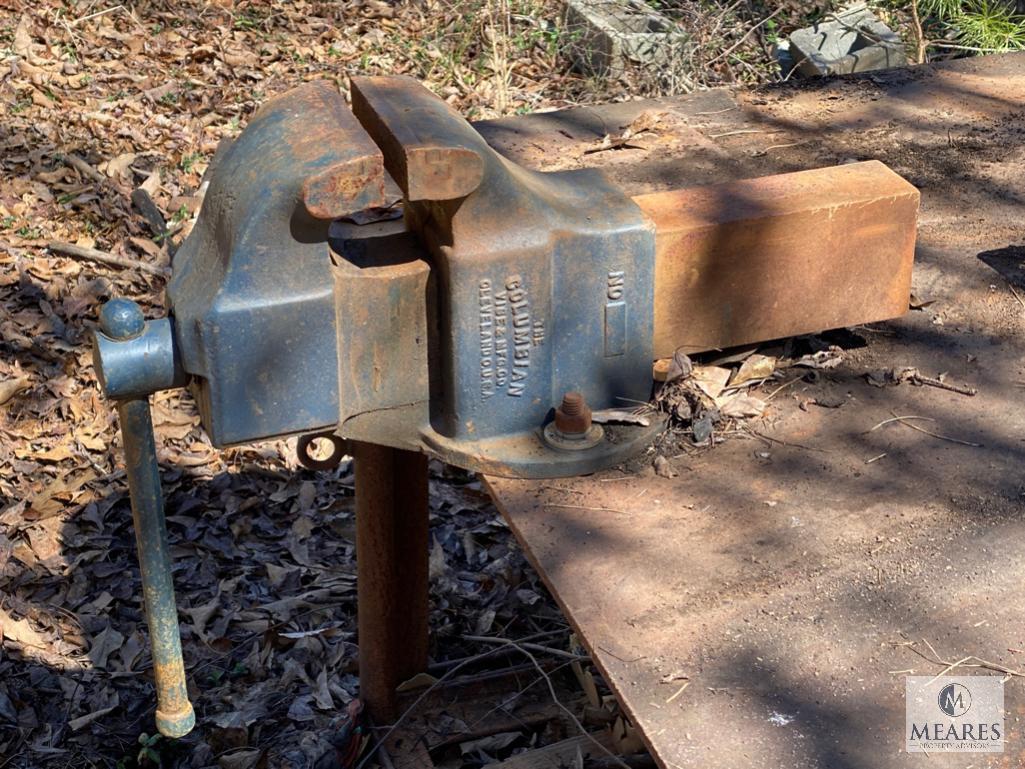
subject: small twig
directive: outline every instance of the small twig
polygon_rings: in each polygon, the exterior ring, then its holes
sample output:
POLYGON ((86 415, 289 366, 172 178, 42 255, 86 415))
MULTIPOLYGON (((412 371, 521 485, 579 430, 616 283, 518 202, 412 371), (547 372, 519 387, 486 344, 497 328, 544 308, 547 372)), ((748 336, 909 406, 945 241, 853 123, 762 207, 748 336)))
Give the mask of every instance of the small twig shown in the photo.
POLYGON ((830 449, 824 449, 815 447, 793 442, 787 442, 761 433, 755 430, 748 428, 750 433, 768 442, 777 444, 786 447, 794 447, 815 452, 830 453, 830 449))
POLYGON ((995 53, 1005 53, 1007 49, 991 48, 986 48, 967 46, 950 43, 939 40, 931 40, 926 43, 931 47, 978 53, 990 54, 995 53))
POLYGON ((908 642, 893 644, 897 646, 905 646, 917 655, 931 663, 945 666, 944 670, 937 678, 957 667, 966 667, 987 669, 1002 673, 1008 676, 1025 677, 1025 673, 1002 665, 985 660, 973 655, 968 656, 956 662, 950 662, 941 658, 929 642, 923 637, 923 641, 933 655, 932 659, 917 648, 914 642, 908 642))
POLYGON ((931 417, 909 415, 909 416, 891 418, 882 421, 877 424, 864 433, 865 434, 872 432, 888 424, 899 421, 903 419, 917 419, 927 421, 937 421, 931 417))
POLYGON ((375 752, 381 762, 383 769, 394 769, 394 764, 388 751, 387 748, 383 742, 379 742, 375 752))
POLYGON ((774 133, 779 133, 782 131, 768 131, 760 129, 741 129, 723 133, 715 134, 710 134, 708 138, 712 139, 725 137, 734 135, 745 134, 774 133))
POLYGON ((798 146, 806 144, 806 139, 801 141, 781 144, 771 145, 761 150, 755 151, 753 154, 754 157, 760 157, 766 155, 770 150, 786 148, 798 146))
POLYGON ((0 764, 0 769, 6 767, 16 758, 24 754, 18 752, 17 748, 20 748, 24 744, 25 740, 23 738, 16 741, 13 751, 10 756, 1 763, 0 764))
POLYGON ((924 417, 906 416, 898 416, 894 413, 894 419, 889 421, 896 421, 912 429, 935 438, 964 446, 980 448, 982 444, 959 439, 932 432, 911 423, 905 420, 912 419, 929 419, 924 417))
POLYGON ((81 173, 97 182, 103 183, 107 179, 90 164, 80 157, 73 153, 63 154, 63 160, 81 173))
MULTIPOLYGON (((728 15, 738 7, 744 0, 737 0, 737 1, 723 9, 718 15, 714 26, 708 36, 711 40, 721 28, 723 23, 728 15)), ((693 65, 693 56, 691 62, 693 65)))
POLYGON ((642 660, 646 658, 644 655, 630 659, 625 659, 606 648, 599 645, 596 648, 617 660, 625 664, 628 664, 642 660))
POLYGON ((569 493, 581 495, 585 493, 585 492, 579 490, 566 487, 551 485, 540 485, 540 489, 557 491, 564 493, 569 493))
POLYGON ((767 402, 784 389, 790 386, 796 382, 801 381, 804 377, 796 377, 786 382, 771 392, 763 401, 767 402))
POLYGON ((631 769, 627 764, 593 736, 583 725, 574 713, 559 700, 553 683, 550 676, 543 668, 532 653, 516 642, 508 639, 495 639, 517 650, 529 659, 541 676, 545 679, 551 700, 556 706, 564 712, 578 730, 617 766, 623 769, 631 769))
POLYGON ((751 35, 786 8, 782 6, 775 11, 756 24, 729 48, 724 51, 717 56, 705 63, 705 68, 726 57, 730 54, 746 41, 751 35))
POLYGON ((116 6, 81 17, 71 22, 71 26, 76 26, 81 23, 119 10, 125 10, 121 4, 116 6))
POLYGON ((689 685, 690 683, 689 681, 685 681, 676 692, 665 701, 665 704, 670 704, 680 696, 689 685))
POLYGON ((866 464, 870 464, 882 459, 887 456, 887 452, 884 452, 873 457, 865 461, 866 464))
POLYGON ((597 507, 566 504, 558 504, 546 503, 544 507, 553 508, 558 508, 575 509, 596 512, 606 512, 622 514, 626 514, 626 511, 604 507, 597 507))
MULTIPOLYGON (((466 662, 473 662, 480 658, 480 654, 475 654, 464 657, 452 659, 434 663, 430 665, 427 672, 432 673, 438 672, 466 662)), ((552 630, 539 632, 521 638, 520 642, 552 637, 553 636, 569 632, 567 627, 563 627, 552 630)), ((493 651, 488 654, 494 654, 493 651)))
POLYGON ((962 664, 970 661, 972 657, 966 657, 958 661, 951 663, 924 685, 928 686, 933 683, 944 675, 962 664))
POLYGON ((949 383, 939 379, 918 375, 912 378, 912 382, 918 384, 932 387, 949 391, 968 396, 975 396, 978 391, 976 388, 966 385, 958 385, 949 383))
POLYGON ((886 336, 897 336, 897 332, 890 329, 877 329, 867 325, 860 325, 852 327, 855 328, 853 329, 886 336))
POLYGON ((1022 307, 1025 308, 1025 302, 1015 289, 1013 285, 1008 281, 1008 286, 1012 294, 1022 307))
MULTIPOLYGON (((539 652, 576 661, 588 661, 592 658, 588 655, 582 655, 553 648, 534 643, 520 642, 517 644, 524 649, 528 649, 539 652)), ((460 636, 463 640, 483 643, 508 645, 508 639, 496 637, 469 635, 460 636)))
POLYGON ((51 251, 76 258, 87 259, 110 265, 143 271, 161 277, 167 277, 170 271, 166 268, 159 267, 137 260, 112 254, 108 252, 58 241, 50 241, 46 247, 51 251))
MULTIPOLYGON (((501 652, 502 648, 496 648, 464 660, 446 672, 423 691, 387 729, 379 740, 379 744, 384 744, 395 731, 420 705, 429 695, 462 669, 472 663, 495 655, 501 652)), ((550 678, 532 654, 521 646, 519 642, 503 639, 503 646, 508 646, 528 657, 535 668, 546 681, 552 701, 569 716, 583 735, 589 734, 574 714, 559 701, 550 678)), ((362 769, 375 754, 377 750, 371 750, 356 764, 355 769, 362 769)), ((614 760, 620 760, 599 743, 594 743, 614 760)), ((630 768, 624 764, 625 769, 630 768)))
POLYGON ((699 112, 693 114, 696 116, 713 115, 720 114, 731 111, 739 109, 736 105, 731 107, 719 110, 711 111, 699 112))
MULTIPOLYGON (((496 705, 483 713, 474 721, 467 725, 470 732, 494 713, 500 711, 520 721, 511 710, 515 706, 516 700, 522 696, 530 689, 543 681, 542 677, 536 677, 529 683, 522 687, 511 696, 505 698, 496 705)), ((574 661, 567 661, 552 667, 550 674, 556 674, 565 668, 574 664, 574 661)), ((526 726, 521 720, 520 724, 526 726)))
POLYGON ((910 423, 898 420, 903 424, 914 430, 938 439, 957 444, 972 447, 980 448, 983 444, 963 440, 940 434, 931 432, 910 423))

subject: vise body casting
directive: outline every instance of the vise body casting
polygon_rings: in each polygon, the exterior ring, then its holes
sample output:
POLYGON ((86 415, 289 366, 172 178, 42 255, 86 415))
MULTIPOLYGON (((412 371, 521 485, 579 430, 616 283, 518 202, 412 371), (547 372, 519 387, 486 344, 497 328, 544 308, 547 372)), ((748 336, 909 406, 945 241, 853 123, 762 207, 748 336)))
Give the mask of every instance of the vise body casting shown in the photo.
POLYGON ((132 346, 97 335, 97 362, 113 398, 123 391, 146 392, 187 383, 199 405, 204 427, 215 445, 224 446, 299 433, 320 433, 428 453, 460 467, 502 475, 545 477, 585 473, 621 461, 644 445, 660 425, 610 427, 599 441, 546 441, 543 430, 566 392, 578 392, 595 409, 647 400, 653 354, 655 227, 635 203, 595 169, 543 174, 525 169, 500 156, 452 108, 409 77, 352 78, 352 112, 336 90, 325 82, 310 83, 265 103, 242 134, 215 158, 208 173, 209 186, 196 225, 176 256, 167 293, 169 317, 149 324, 132 346))

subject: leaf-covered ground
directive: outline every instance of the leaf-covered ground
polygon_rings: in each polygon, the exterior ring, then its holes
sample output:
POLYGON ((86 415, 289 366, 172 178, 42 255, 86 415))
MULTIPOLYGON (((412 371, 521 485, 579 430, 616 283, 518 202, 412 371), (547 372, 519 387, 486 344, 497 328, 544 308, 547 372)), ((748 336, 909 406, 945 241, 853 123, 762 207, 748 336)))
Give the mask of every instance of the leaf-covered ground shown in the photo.
MULTIPOLYGON (((399 6, 368 0, 362 3, 143 3, 136 6, 61 2, 13 3, 0 12, 0 343, 0 768, 105 766, 335 767, 343 764, 332 744, 347 703, 358 696, 351 468, 316 474, 297 467, 293 440, 215 452, 204 438, 191 400, 176 393, 157 395, 153 404, 173 552, 186 664, 201 728, 177 746, 153 738, 151 666, 117 424, 95 381, 87 335, 104 300, 127 295, 159 315, 169 250, 185 233, 199 204, 194 191, 219 140, 238 133, 261 100, 309 78, 328 78, 344 89, 348 72, 413 73, 469 114, 483 115, 564 104, 580 80, 551 70, 555 61, 535 20, 457 16, 434 4, 399 6), (92 248, 158 269, 121 269, 48 251, 51 240, 92 248), (137 186, 149 192, 170 227, 170 235, 157 238, 129 200, 137 186), (480 43, 503 24, 524 34, 495 74, 496 51, 480 43)), ((521 637, 548 630, 547 643, 567 647, 566 626, 476 482, 432 468, 432 656, 438 663, 491 649, 460 639, 463 634, 521 637)), ((501 744, 472 745, 450 765, 475 766, 539 739, 526 730, 501 744)))

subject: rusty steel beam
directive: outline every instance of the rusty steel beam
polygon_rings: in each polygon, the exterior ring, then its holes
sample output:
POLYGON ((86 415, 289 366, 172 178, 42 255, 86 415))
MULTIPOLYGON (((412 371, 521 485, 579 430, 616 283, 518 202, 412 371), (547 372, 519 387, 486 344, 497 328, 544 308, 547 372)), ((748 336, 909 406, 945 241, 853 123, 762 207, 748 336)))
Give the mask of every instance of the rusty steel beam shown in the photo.
POLYGON ((656 357, 670 356, 678 349, 693 353, 888 319, 904 314, 908 306, 920 192, 878 160, 695 188, 639 195, 633 199, 656 225, 655 314, 654 350, 656 357))
POLYGON ((392 723, 397 717, 397 685, 426 669, 428 648, 428 477, 426 454, 353 441, 355 477, 357 530, 356 539, 360 694, 372 716, 380 723, 392 723))

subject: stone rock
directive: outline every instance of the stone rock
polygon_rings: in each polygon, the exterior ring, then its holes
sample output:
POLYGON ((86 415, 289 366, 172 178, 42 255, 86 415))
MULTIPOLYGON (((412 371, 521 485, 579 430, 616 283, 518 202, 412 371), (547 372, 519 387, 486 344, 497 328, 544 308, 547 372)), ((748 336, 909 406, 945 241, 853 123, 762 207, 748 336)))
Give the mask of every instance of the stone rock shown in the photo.
POLYGON ((907 61, 903 43, 898 35, 877 18, 863 3, 828 16, 822 21, 810 27, 795 31, 789 37, 790 51, 799 73, 808 76, 822 76, 860 72, 907 66, 907 61))
POLYGON ((565 27, 567 31, 568 52, 578 70, 587 76, 616 77, 622 74, 628 62, 654 66, 667 66, 690 51, 690 46, 687 37, 674 22, 640 0, 565 0, 565 27))

